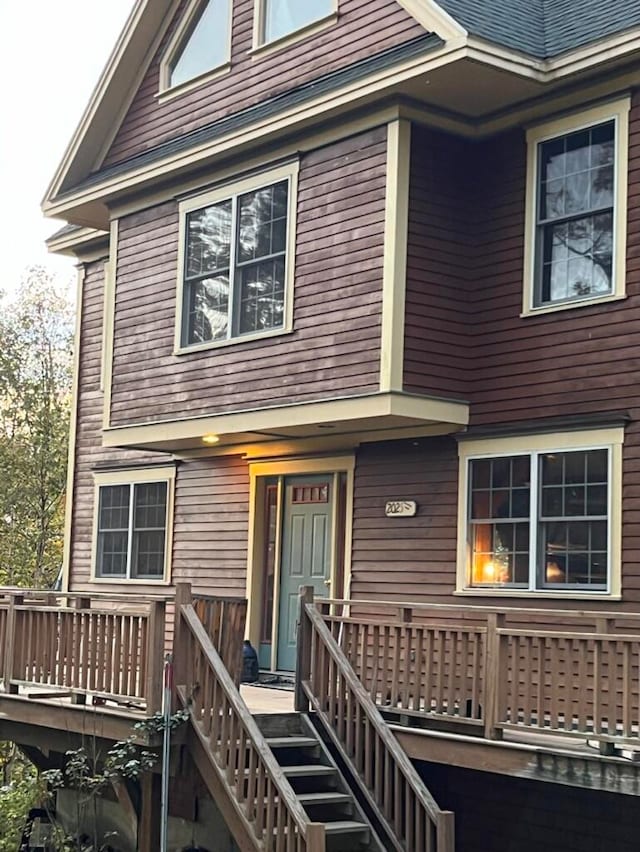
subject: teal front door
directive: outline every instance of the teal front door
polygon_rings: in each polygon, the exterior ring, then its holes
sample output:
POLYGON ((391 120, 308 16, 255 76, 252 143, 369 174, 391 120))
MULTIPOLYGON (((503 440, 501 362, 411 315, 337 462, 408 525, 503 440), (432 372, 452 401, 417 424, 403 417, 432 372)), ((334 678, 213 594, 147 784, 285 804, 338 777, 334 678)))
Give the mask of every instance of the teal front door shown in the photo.
POLYGON ((333 477, 325 475, 286 477, 284 484, 284 502, 278 615, 277 666, 278 671, 295 671, 296 662, 299 586, 313 586, 315 597, 328 596, 332 558, 333 526, 333 477))

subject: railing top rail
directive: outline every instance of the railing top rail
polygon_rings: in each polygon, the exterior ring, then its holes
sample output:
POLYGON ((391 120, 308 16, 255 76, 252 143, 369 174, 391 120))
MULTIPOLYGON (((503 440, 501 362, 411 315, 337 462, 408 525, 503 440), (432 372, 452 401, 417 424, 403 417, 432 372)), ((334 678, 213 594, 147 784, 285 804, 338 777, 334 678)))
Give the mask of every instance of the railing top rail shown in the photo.
POLYGON ((344 654, 335 641, 316 608, 314 603, 304 603, 305 609, 319 635, 323 639, 326 649, 333 659, 345 679, 357 697, 364 711, 381 739, 392 754, 416 796, 433 822, 436 823, 444 812, 427 789, 409 758, 392 733, 344 654))
POLYGON ((307 837, 307 827, 314 824, 308 817, 293 789, 276 760, 263 735, 245 704, 225 666, 195 612, 192 604, 182 604, 181 613, 186 625, 198 642, 202 650, 216 674, 229 702, 236 713, 259 754, 280 794, 303 837, 307 837))
POLYGON ((225 597, 206 595, 198 594, 194 593, 192 597, 194 601, 217 602, 237 604, 247 604, 247 599, 243 597, 225 597))
MULTIPOLYGON (((16 611, 23 612, 28 612, 84 615, 107 616, 115 617, 122 616, 138 618, 149 618, 150 614, 150 610, 137 607, 139 606, 112 608, 108 608, 104 607, 100 608, 92 607, 89 609, 82 609, 73 607, 41 604, 34 605, 27 602, 24 604, 20 604, 15 607, 16 611)), ((0 609, 8 609, 8 604, 0 604, 0 609)))
POLYGON ((396 612, 400 609, 407 609, 419 612, 463 613, 467 615, 486 615, 493 614, 511 616, 532 616, 556 619, 560 618, 583 619, 612 619, 619 620, 640 621, 640 613, 622 611, 542 608, 524 607, 500 607, 470 604, 459 604, 421 603, 406 601, 391 601, 360 599, 346 599, 318 598, 313 602, 316 608, 322 605, 366 606, 390 609, 396 612))
POLYGON ((16 587, 0 587, 0 602, 11 597, 21 596, 26 600, 31 600, 35 601, 50 598, 75 600, 82 599, 87 599, 101 601, 112 601, 118 603, 144 603, 149 604, 157 602, 166 602, 173 601, 175 596, 167 593, 146 595, 138 594, 119 594, 115 593, 90 591, 82 592, 64 592, 55 590, 27 589, 16 587))

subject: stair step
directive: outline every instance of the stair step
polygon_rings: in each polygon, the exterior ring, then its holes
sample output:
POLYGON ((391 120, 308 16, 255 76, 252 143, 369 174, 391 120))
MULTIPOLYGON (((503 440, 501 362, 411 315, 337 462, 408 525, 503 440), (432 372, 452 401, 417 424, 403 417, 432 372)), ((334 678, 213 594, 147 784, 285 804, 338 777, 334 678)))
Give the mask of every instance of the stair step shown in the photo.
POLYGON ((285 766, 281 767, 284 774, 289 778, 295 778, 329 776, 337 775, 336 767, 328 766, 321 764, 306 764, 304 765, 299 765, 285 766))
POLYGON ((325 792, 301 793, 296 795, 302 805, 305 807, 313 805, 334 805, 347 804, 352 801, 352 797, 346 793, 330 791, 325 792))
POLYGON ((319 745, 317 740, 311 737, 299 736, 295 736, 272 737, 267 738, 267 742, 271 749, 288 748, 305 748, 316 747, 319 745))
POLYGON ((369 832, 369 826, 364 823, 350 820, 343 820, 345 821, 325 822, 325 832, 330 835, 347 834, 369 832))

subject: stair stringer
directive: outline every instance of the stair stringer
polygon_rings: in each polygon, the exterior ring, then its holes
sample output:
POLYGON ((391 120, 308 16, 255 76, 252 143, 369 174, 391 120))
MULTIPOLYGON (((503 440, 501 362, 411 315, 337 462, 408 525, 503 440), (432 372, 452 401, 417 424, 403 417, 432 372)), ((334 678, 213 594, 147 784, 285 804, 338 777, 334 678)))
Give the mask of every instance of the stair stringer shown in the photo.
POLYGON ((263 847, 254 835, 250 823, 246 817, 241 806, 226 783, 223 770, 219 767, 195 719, 191 718, 189 723, 186 740, 186 745, 203 781, 241 852, 263 852, 263 847))

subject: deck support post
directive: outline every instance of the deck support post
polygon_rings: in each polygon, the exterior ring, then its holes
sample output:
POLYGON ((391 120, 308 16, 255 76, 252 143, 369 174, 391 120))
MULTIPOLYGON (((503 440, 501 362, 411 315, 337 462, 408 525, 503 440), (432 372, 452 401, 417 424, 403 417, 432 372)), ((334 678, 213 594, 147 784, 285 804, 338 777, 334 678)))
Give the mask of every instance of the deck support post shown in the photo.
POLYGON ((487 617, 487 628, 485 654, 485 694, 486 698, 484 712, 485 737, 492 740, 502 739, 502 729, 498 727, 500 713, 503 701, 502 677, 500 656, 501 644, 501 637, 498 630, 504 626, 504 614, 489 613, 487 617))
POLYGON ((303 687, 303 682, 309 680, 311 675, 311 626, 305 610, 306 604, 313 604, 314 598, 314 590, 312 586, 301 586, 299 592, 299 604, 296 664, 295 697, 295 711, 300 712, 307 712, 309 708, 309 703, 303 687))
POLYGON ((16 608, 24 603, 24 599, 22 595, 11 594, 9 597, 9 604, 7 613, 6 632, 6 641, 5 639, 3 678, 5 692, 9 694, 18 694, 18 685, 12 682, 15 672, 16 634, 17 613, 16 608))
POLYGON ((176 686, 183 686, 185 690, 185 695, 189 696, 192 685, 190 662, 187 658, 186 649, 186 639, 181 612, 183 606, 192 605, 192 589, 190 583, 181 582, 176 584, 174 604, 174 625, 173 646, 174 680, 176 686))
POLYGON ((157 773, 147 772, 140 778, 141 792, 140 814, 138 820, 138 831, 137 848, 138 852, 157 852, 160 847, 161 790, 161 778, 157 773))
POLYGON ((145 693, 148 715, 153 715, 161 712, 164 681, 165 606, 165 601, 154 601, 151 605, 149 619, 147 642, 147 680, 145 686, 145 693))

